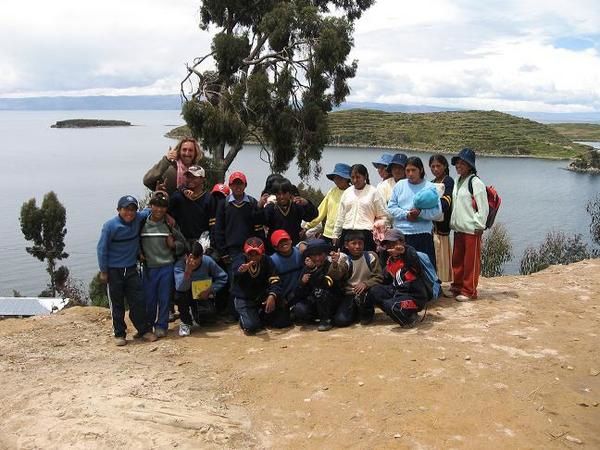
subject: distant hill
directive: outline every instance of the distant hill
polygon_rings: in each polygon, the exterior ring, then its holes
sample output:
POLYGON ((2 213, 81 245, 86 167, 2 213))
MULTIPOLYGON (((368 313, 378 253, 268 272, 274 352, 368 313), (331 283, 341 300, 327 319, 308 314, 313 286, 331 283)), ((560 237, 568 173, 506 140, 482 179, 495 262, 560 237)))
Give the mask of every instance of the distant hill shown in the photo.
POLYGON ((117 120, 89 119, 70 119, 68 120, 58 121, 53 125, 51 125, 51 128, 80 128, 103 127, 112 127, 127 126, 131 126, 131 123, 127 121, 117 120))
MULTIPOLYGON (((462 147, 471 147, 481 154, 513 156, 532 156, 539 157, 572 158, 580 155, 587 151, 590 147, 575 143, 549 126, 530 120, 495 111, 467 111, 416 113, 392 113, 373 110, 355 109, 338 111, 330 114, 331 145, 342 146, 378 147, 441 152, 455 152, 462 147)), ((167 136, 175 138, 190 134, 186 126, 173 129, 167 136)))

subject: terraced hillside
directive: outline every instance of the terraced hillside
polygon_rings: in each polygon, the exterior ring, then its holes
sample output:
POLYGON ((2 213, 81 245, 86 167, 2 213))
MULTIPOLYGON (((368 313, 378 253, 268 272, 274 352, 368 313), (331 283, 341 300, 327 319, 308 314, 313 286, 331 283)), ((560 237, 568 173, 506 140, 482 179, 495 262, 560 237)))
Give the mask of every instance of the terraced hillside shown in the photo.
MULTIPOLYGON (((495 111, 469 111, 422 113, 391 113, 373 110, 354 109, 334 112, 329 115, 330 123, 331 145, 347 146, 388 147, 430 151, 453 152, 463 147, 471 147, 481 154, 570 158, 580 155, 587 150, 587 146, 576 144, 569 138, 562 135, 550 126, 526 119, 495 111)), ((169 137, 177 137, 190 132, 186 127, 179 127, 168 134, 169 137)))
POLYGON ((582 123, 555 123, 548 125, 560 134, 574 140, 587 141, 600 141, 600 124, 582 123))

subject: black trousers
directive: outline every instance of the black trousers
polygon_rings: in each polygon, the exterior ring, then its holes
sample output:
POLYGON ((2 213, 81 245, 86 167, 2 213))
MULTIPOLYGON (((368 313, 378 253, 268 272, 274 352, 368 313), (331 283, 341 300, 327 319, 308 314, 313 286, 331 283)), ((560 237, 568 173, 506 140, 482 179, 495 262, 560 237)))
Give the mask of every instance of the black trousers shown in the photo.
POLYGON ((127 268, 109 268, 108 275, 108 293, 114 333, 115 337, 125 337, 127 328, 125 321, 125 300, 129 306, 129 317, 140 336, 152 330, 152 326, 148 320, 143 295, 143 291, 141 279, 136 266, 132 266, 127 268))

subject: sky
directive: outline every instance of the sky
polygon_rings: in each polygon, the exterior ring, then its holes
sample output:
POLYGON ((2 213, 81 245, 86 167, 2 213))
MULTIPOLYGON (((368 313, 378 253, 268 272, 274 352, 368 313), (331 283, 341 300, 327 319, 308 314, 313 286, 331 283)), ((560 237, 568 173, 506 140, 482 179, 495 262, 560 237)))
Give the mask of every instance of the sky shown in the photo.
MULTIPOLYGON (((596 0, 378 0, 355 25, 355 44, 351 57, 359 60, 358 75, 350 81, 351 91, 347 101, 511 111, 568 112, 600 112, 600 4, 596 0)), ((209 51, 212 34, 198 29, 199 0, 106 0, 89 2, 84 0, 3 0, 0 29, 0 97, 18 97, 72 95, 140 95, 177 94, 186 71, 185 64, 209 51)))

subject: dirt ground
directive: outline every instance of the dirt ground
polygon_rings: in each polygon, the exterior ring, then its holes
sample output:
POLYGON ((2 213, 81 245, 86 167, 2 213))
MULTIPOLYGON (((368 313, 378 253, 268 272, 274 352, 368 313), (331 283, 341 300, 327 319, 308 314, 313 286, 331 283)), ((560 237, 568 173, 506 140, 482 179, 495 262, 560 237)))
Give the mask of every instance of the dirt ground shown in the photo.
POLYGON ((314 327, 297 327, 245 337, 234 324, 197 328, 189 338, 179 338, 173 323, 168 337, 152 344, 130 341, 126 347, 114 347, 108 310, 90 307, 70 309, 49 317, 0 321, 0 448, 140 448, 446 448, 600 448, 600 259, 556 267, 528 277, 512 276, 481 280, 480 300, 467 304, 444 299, 431 306, 424 321, 411 330, 399 328, 378 311, 374 324, 318 333, 314 327))

